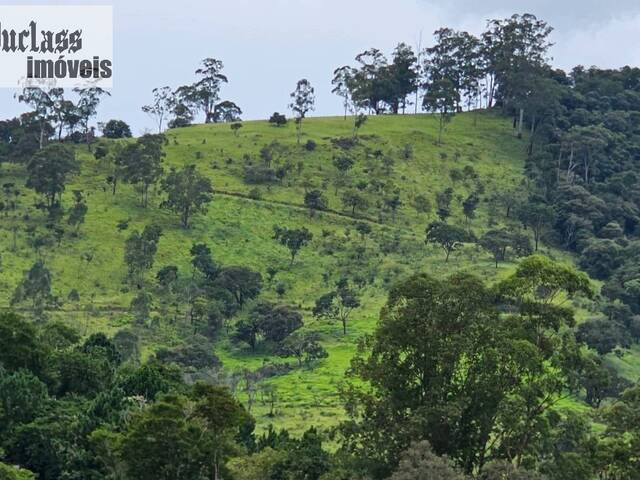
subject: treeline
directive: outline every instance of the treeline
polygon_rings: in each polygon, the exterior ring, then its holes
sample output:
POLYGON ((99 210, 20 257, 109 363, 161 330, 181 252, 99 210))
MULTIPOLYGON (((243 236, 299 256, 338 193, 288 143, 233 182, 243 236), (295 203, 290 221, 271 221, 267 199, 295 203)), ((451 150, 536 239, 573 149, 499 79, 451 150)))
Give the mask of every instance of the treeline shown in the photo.
MULTIPOLYGON (((609 478, 632 479, 639 466, 635 455, 640 435, 637 423, 639 390, 618 379, 616 384, 602 379, 596 358, 584 353, 570 328, 575 322, 572 309, 557 303, 558 298, 591 298, 594 293, 585 274, 535 255, 521 262, 514 274, 491 286, 470 274, 455 274, 442 280, 422 273, 398 282, 390 292, 376 331, 363 339, 341 392, 348 418, 331 434, 339 449, 333 454, 324 444, 326 433, 311 428, 297 440, 283 430, 255 434, 252 416, 231 391, 209 377, 192 377, 193 366, 212 366, 211 347, 197 342, 159 351, 144 363, 140 361, 139 340, 131 330, 122 330, 112 337, 96 333, 82 340, 74 330, 54 321, 38 325, 11 314, 0 314, 0 446, 6 463, 23 467, 19 470, 0 464, 8 478, 31 478, 29 470, 42 479, 74 478, 197 479, 213 478, 243 480, 278 479, 409 479, 422 478, 503 480, 528 478, 573 479, 609 478), (588 415, 557 409, 566 397, 583 393, 598 403, 610 397, 619 399, 596 410, 602 428, 593 430, 588 415)), ((253 308, 249 318, 258 318, 266 338, 276 340, 301 321, 292 311, 260 303, 253 308)), ((205 248, 193 248, 194 263, 204 273, 210 260, 205 248)), ((235 388, 249 377, 225 381, 235 388)), ((274 402, 273 391, 265 391, 266 403, 274 402)), ((171 276, 162 268, 158 277, 171 276)), ((215 282, 207 288, 222 288, 215 282)))
MULTIPOLYGON (((640 112, 640 69, 628 67, 617 70, 577 67, 568 73, 551 67, 548 53, 552 28, 532 15, 525 14, 488 22, 487 30, 479 37, 445 28, 435 31, 434 45, 416 53, 404 43, 397 46, 389 62, 378 49, 367 50, 356 57, 357 67, 344 66, 334 70, 333 91, 344 99, 345 112, 397 113, 405 110, 414 95, 416 110, 421 98, 423 109, 440 114, 440 135, 451 118, 464 108, 498 108, 513 119, 514 134, 526 141, 527 160, 526 173, 531 182, 518 189, 496 193, 490 201, 533 233, 536 251, 539 242, 578 253, 582 267, 594 277, 605 281, 600 315, 580 327, 582 338, 601 353, 608 353, 619 347, 625 348, 640 339, 640 309, 638 283, 640 279, 638 238, 640 234, 640 179, 638 171, 638 120, 640 112)), ((445 233, 461 242, 465 237, 463 230, 453 226, 431 228, 431 237, 445 233)), ((502 251, 498 244, 510 245, 508 241, 494 235, 483 243, 499 257, 502 251)), ((442 244, 447 253, 453 242, 442 244)))

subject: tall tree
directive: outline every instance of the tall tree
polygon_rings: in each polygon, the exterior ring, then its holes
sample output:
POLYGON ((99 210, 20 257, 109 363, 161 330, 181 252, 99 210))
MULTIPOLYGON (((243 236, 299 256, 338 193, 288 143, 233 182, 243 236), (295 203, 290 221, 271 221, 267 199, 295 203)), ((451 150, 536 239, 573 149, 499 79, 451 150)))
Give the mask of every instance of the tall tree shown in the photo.
POLYGON ((239 122, 241 121, 242 110, 238 105, 231 101, 226 100, 216 104, 214 108, 213 115, 213 122, 217 123, 224 122, 228 123, 239 122))
POLYGON ((202 111, 205 115, 205 123, 211 123, 214 119, 214 110, 219 98, 220 89, 223 83, 228 83, 228 79, 222 72, 224 66, 222 61, 212 58, 206 58, 201 62, 201 66, 195 72, 199 79, 194 84, 185 86, 179 87, 176 92, 178 96, 184 104, 192 106, 195 111, 202 111))
POLYGON ((100 103, 102 96, 110 96, 111 94, 107 91, 99 87, 89 87, 85 88, 77 88, 73 90, 78 94, 78 100, 76 106, 76 112, 80 120, 79 122, 84 132, 86 144, 90 146, 91 138, 90 121, 97 113, 97 109, 100 103))
POLYGON ((346 121, 348 111, 351 106, 351 83, 354 75, 353 68, 349 66, 343 66, 335 69, 333 73, 332 85, 333 85, 332 93, 333 93, 341 97, 343 101, 344 113, 344 117, 346 121))
MULTIPOLYGON (((416 275, 392 287, 375 333, 363 341, 352 363, 353 382, 343 392, 350 418, 340 429, 346 440, 345 447, 367 463, 374 478, 386 478, 397 464, 401 454, 413 441, 428 440, 437 455, 448 455, 463 471, 479 476, 488 460, 505 456, 518 466, 523 453, 544 427, 546 413, 559 399, 573 376, 570 360, 580 353, 577 345, 568 338, 556 336, 561 326, 555 324, 556 311, 548 308, 550 304, 529 296, 533 289, 542 287, 538 280, 550 287, 554 294, 591 293, 584 276, 547 260, 532 258, 494 292, 475 276, 459 273, 443 280, 426 274, 416 275), (530 323, 530 307, 546 320, 545 338, 552 343, 539 344, 530 323), (535 302, 513 310, 513 317, 499 313, 505 308, 512 308, 518 301, 535 302), (533 270, 541 272, 530 284, 525 276, 533 270)), ((565 321, 572 319, 572 311, 565 311, 565 321)))
POLYGON ((166 86, 162 87, 152 89, 153 100, 151 104, 142 106, 142 111, 146 113, 156 120, 158 128, 158 134, 162 133, 164 122, 168 115, 172 112, 176 105, 176 96, 170 87, 166 86))
POLYGON ((487 69, 490 80, 488 92, 488 106, 492 105, 494 98, 500 101, 506 112, 513 108, 514 118, 518 124, 518 132, 522 133, 522 126, 524 114, 524 106, 522 100, 528 93, 527 79, 547 66, 547 58, 548 50, 552 45, 549 41, 549 36, 553 29, 544 21, 537 19, 535 15, 523 14, 504 19, 495 19, 488 22, 487 29, 482 36, 487 69))
POLYGON ((38 87, 28 87, 23 89, 22 93, 18 97, 18 101, 26 104, 33 108, 34 115, 39 125, 39 148, 42 149, 48 137, 46 133, 49 120, 51 119, 54 105, 54 101, 50 93, 38 87))
POLYGON ((393 53, 392 62, 389 66, 389 74, 391 79, 393 96, 389 99, 392 111, 397 114, 401 109, 404 114, 406 109, 409 95, 414 92, 418 81, 417 66, 417 58, 411 47, 403 43, 399 43, 396 47, 393 53))
POLYGON ((292 100, 289 106, 293 113, 296 120, 297 140, 299 145, 300 141, 302 130, 302 123, 307 114, 315 109, 315 96, 314 89, 307 79, 302 79, 297 82, 295 90, 290 95, 292 100))
POLYGON ((437 141, 438 145, 442 145, 442 135, 446 126, 451 120, 456 112, 457 105, 460 99, 459 94, 455 87, 454 83, 448 78, 441 78, 428 81, 424 87, 427 91, 423 99, 423 108, 425 111, 437 113, 439 118, 439 132, 437 141))

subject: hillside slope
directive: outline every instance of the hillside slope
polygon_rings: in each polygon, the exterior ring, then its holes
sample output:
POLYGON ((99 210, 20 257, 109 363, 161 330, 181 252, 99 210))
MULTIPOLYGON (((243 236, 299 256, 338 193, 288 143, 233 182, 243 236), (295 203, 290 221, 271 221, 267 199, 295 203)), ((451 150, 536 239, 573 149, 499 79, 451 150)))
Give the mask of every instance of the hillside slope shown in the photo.
MULTIPOLYGON (((231 340, 234 322, 246 314, 247 306, 220 331, 213 350, 223 364, 224 374, 242 397, 256 394, 252 412, 262 427, 273 421, 297 433, 311 424, 333 425, 341 416, 338 388, 360 336, 373 329, 389 285, 406 274, 422 270, 441 274, 463 268, 489 279, 511 268, 507 262, 496 269, 491 257, 474 244, 455 252, 447 264, 438 245, 424 245, 425 227, 436 218, 436 193, 453 188, 452 219, 479 234, 490 225, 505 222, 505 213, 492 198, 498 193, 513 189, 523 182, 524 145, 512 135, 510 122, 490 112, 457 115, 449 126, 442 145, 437 145, 437 118, 428 115, 371 117, 359 133, 359 142, 352 142, 352 118, 313 118, 304 120, 302 142, 298 146, 293 122, 279 128, 262 121, 244 122, 237 136, 226 124, 196 126, 168 131, 164 169, 192 164, 212 181, 216 194, 206 214, 195 217, 191 229, 181 229, 177 216, 159 207, 162 193, 156 188, 146 209, 140 205, 139 196, 130 185, 120 184, 114 196, 105 181, 110 172, 109 157, 98 160, 82 145, 77 150, 82 170, 66 188, 62 205, 71 206, 73 190, 83 190, 89 210, 77 236, 69 229, 59 241, 44 249, 35 248, 34 238, 48 235, 42 220, 46 214, 34 207, 38 197, 22 187, 18 210, 3 217, 0 238, 2 265, 0 304, 7 308, 17 284, 36 258, 42 258, 52 273, 54 293, 63 301, 59 309, 48 314, 76 326, 82 334, 130 328, 140 339, 142 358, 147 358, 160 348, 183 345, 193 333, 183 304, 165 304, 155 295, 149 322, 135 323, 128 308, 139 287, 126 281, 123 244, 130 233, 154 222, 163 230, 152 271, 146 276, 149 286, 162 266, 176 265, 180 276, 191 276, 190 249, 195 242, 208 244, 218 264, 247 266, 263 274, 264 284, 260 298, 297 306, 303 312, 306 330, 318 332, 329 357, 299 369, 294 359, 280 359, 262 345, 255 350, 231 340), (362 305, 351 314, 346 336, 338 324, 316 319, 310 314, 315 300, 344 275, 357 282, 362 305), (303 248, 291 267, 287 250, 272 239, 274 226, 306 227, 315 235, 311 245, 303 248), (268 185, 247 184, 246 169, 262 163, 260 150, 271 143, 272 168, 286 167, 285 177, 268 185), (291 366, 247 389, 245 371, 283 362, 291 366), (304 205, 305 191, 320 189, 328 199, 328 210, 311 213, 304 205), (341 203, 343 193, 359 184, 369 206, 355 211, 341 203), (464 217, 461 203, 473 192, 478 192, 481 200, 472 220, 464 217), (356 163, 347 173, 339 173, 332 159, 348 155, 356 163), (362 237, 354 227, 363 222, 371 226, 371 234, 362 237), (396 211, 385 201, 397 195, 396 211), (128 221, 128 229, 115 228, 121 221, 128 221), (74 288, 80 299, 68 298, 74 288), (271 280, 268 269, 278 270, 271 280), (426 202, 430 208, 415 209, 426 202)), ((24 166, 3 166, 3 183, 25 184, 24 166)), ((116 142, 100 140, 111 150, 116 142)))

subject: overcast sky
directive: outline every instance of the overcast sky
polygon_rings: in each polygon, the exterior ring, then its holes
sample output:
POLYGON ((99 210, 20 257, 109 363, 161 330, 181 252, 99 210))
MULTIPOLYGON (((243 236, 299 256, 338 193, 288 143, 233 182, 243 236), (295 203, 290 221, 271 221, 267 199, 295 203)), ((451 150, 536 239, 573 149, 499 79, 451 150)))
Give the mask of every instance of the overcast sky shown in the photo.
MULTIPOLYGON (((428 45, 433 31, 442 26, 480 33, 488 19, 526 12, 536 14, 554 27, 552 56, 554 65, 566 69, 578 64, 611 67, 640 64, 640 0, 628 0, 307 0, 141 0, 65 1, 33 1, 29 4, 112 4, 114 9, 114 86, 111 98, 104 101, 99 113, 99 121, 117 117, 131 124, 136 135, 153 127, 153 122, 139 108, 150 100, 152 87, 168 85, 174 87, 193 81, 193 72, 202 58, 213 57, 223 60, 230 83, 224 87, 221 96, 239 104, 244 112, 243 119, 265 118, 274 111, 286 111, 289 93, 299 78, 308 78, 316 89, 316 115, 340 114, 340 101, 330 93, 332 72, 335 67, 352 62, 355 55, 365 49, 374 46, 388 53, 401 41, 416 46, 421 31, 424 45, 428 45)), ((6 117, 21 112, 10 90, 0 90, 1 117, 6 117)), ((15 4, 20 2, 0 0, 0 4, 15 4)))

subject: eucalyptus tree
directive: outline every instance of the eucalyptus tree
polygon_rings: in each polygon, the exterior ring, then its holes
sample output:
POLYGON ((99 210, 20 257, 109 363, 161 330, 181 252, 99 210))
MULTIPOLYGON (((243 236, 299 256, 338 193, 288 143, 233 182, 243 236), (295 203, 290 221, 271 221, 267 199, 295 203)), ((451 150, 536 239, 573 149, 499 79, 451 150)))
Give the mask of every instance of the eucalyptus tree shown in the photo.
POLYGON ((302 79, 297 82, 295 90, 290 94, 291 100, 289 107, 292 111, 296 120, 297 140, 299 145, 302 132, 302 123, 307 114, 315 109, 315 92, 309 81, 306 79, 302 79))

